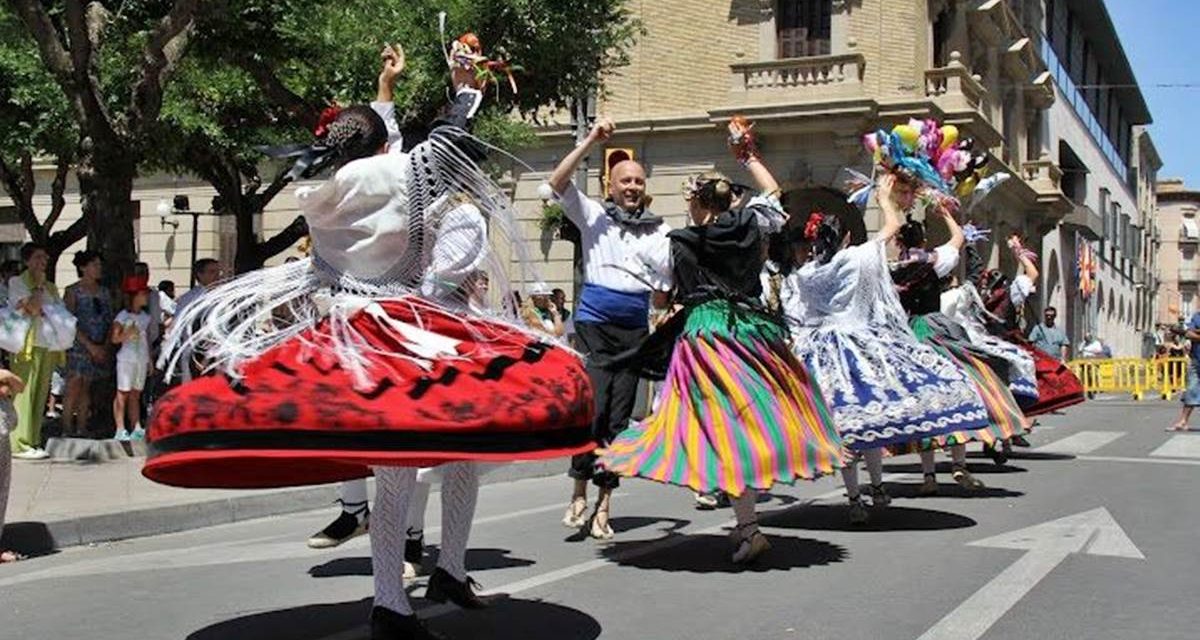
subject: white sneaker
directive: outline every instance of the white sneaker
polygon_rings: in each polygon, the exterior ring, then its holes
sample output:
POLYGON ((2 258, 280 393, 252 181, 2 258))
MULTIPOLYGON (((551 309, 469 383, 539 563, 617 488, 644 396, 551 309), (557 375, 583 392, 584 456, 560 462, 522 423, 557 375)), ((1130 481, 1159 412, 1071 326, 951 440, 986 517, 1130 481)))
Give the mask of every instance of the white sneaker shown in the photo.
POLYGON ((44 450, 39 448, 32 448, 21 452, 15 453, 11 456, 15 459, 28 460, 44 460, 50 458, 50 454, 44 450))
POLYGON ((123 429, 118 429, 114 435, 114 440, 118 442, 129 442, 132 440, 130 432, 123 429))

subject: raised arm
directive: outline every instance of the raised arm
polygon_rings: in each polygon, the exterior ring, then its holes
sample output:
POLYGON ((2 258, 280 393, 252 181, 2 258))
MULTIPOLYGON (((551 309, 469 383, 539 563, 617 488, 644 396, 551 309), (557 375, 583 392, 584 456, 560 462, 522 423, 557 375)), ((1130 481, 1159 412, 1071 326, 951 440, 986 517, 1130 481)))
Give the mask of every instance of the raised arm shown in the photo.
POLYGON ((1008 241, 1010 249, 1012 249, 1020 264, 1022 269, 1022 273, 1032 281, 1037 283, 1040 273, 1033 259, 1035 254, 1024 247, 1019 237, 1013 234, 1008 241))
POLYGON ((563 158, 551 174, 548 183, 555 193, 561 195, 571 182, 575 173, 583 159, 588 155, 596 144, 606 142, 612 135, 615 128, 611 120, 601 119, 593 128, 585 140, 579 144, 563 158))
POLYGON ((953 248, 958 251, 961 251, 965 245, 965 235, 961 226, 955 218, 953 213, 943 208, 938 208, 950 234, 950 239, 944 244, 953 248))
POLYGON ((730 120, 728 127, 730 138, 730 142, 738 159, 746 168, 763 194, 778 196, 780 192, 779 184, 763 161, 759 152, 752 133, 753 125, 741 117, 736 117, 730 120))
POLYGON ((875 238, 881 242, 888 242, 897 235, 903 224, 903 211, 898 201, 896 192, 897 180, 896 176, 890 173, 885 173, 878 179, 878 187, 876 191, 878 202, 883 213, 883 223, 875 238))

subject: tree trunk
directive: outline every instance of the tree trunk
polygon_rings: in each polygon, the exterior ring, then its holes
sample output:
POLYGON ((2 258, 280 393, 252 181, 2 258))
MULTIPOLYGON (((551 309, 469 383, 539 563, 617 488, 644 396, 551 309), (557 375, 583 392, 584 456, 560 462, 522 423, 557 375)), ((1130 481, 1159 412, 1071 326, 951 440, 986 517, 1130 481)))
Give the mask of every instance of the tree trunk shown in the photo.
POLYGON ((105 265, 103 282, 113 290, 118 290, 121 279, 131 272, 136 258, 136 244, 134 234, 132 197, 133 183, 136 176, 136 165, 120 159, 98 158, 94 152, 85 151, 78 160, 77 169, 83 214, 88 220, 88 248, 99 252, 105 265))

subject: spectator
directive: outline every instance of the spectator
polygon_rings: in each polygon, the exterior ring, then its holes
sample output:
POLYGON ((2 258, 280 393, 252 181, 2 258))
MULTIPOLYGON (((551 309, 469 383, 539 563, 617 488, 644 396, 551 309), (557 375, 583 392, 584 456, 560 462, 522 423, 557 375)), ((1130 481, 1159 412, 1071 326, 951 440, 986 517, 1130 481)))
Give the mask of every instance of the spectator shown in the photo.
POLYGON ((1101 359, 1107 357, 1108 350, 1102 341, 1089 332, 1079 347, 1080 358, 1089 359, 1101 359))
POLYGON ((65 308, 54 284, 47 279, 48 253, 42 245, 28 242, 20 251, 26 267, 24 273, 9 280, 9 307, 15 316, 28 323, 27 336, 22 347, 14 351, 11 367, 13 372, 26 383, 25 389, 15 397, 14 402, 18 417, 17 427, 10 434, 13 457, 24 459, 44 459, 50 457, 42 447, 42 428, 53 370, 66 359, 64 351, 73 343, 75 336, 75 320, 65 308))
POLYGON ((68 352, 66 386, 63 410, 63 437, 86 437, 90 422, 92 402, 91 389, 93 381, 111 375, 111 351, 107 340, 114 315, 111 295, 108 289, 101 286, 102 264, 100 255, 93 251, 82 251, 75 254, 73 262, 80 280, 65 290, 64 301, 66 307, 77 319, 75 342, 68 352))
MULTIPOLYGON (((8 370, 0 369, 0 538, 3 534, 5 514, 11 479, 11 447, 9 437, 10 430, 16 426, 18 418, 12 402, 13 397, 24 390, 24 384, 20 378, 8 370)), ((0 564, 15 562, 25 559, 22 555, 14 551, 0 548, 0 564)))
POLYGON ((533 285, 528 292, 530 298, 522 309, 522 317, 530 327, 556 338, 563 336, 565 332, 563 321, 557 309, 551 302, 552 293, 544 283, 538 282, 533 285))
MULTIPOLYGON (((159 295, 156 289, 150 286, 147 307, 147 313, 151 320, 148 331, 149 339, 149 344, 153 345, 157 343, 162 334, 163 316, 159 295)), ((147 285, 150 281, 150 272, 149 265, 144 262, 136 262, 134 266, 132 275, 143 280, 147 285)))
POLYGON ((1036 325, 1029 335, 1029 339, 1037 347, 1043 351, 1061 360, 1065 361, 1069 358, 1070 342, 1064 331, 1056 326, 1057 311, 1055 307, 1049 306, 1044 311, 1043 322, 1036 325))
POLYGON ((140 400, 147 380, 151 358, 149 331, 152 321, 147 309, 152 293, 145 279, 138 276, 128 276, 123 283, 125 305, 114 321, 111 332, 111 342, 120 346, 117 356, 117 393, 114 403, 115 439, 119 441, 141 440, 145 438, 145 431, 141 425, 140 400), (127 430, 129 421, 133 423, 132 430, 127 430))
POLYGON ((1182 332, 1184 337, 1190 342, 1190 348, 1188 365, 1186 371, 1186 386, 1181 398, 1183 405, 1180 417, 1173 426, 1166 430, 1171 431, 1189 431, 1188 422, 1195 407, 1200 406, 1200 310, 1193 313, 1182 332))
MULTIPOLYGON (((176 300, 176 310, 175 317, 180 317, 184 314, 187 307, 205 293, 212 286, 220 280, 222 274, 219 262, 210 258, 203 258, 195 262, 193 269, 196 286, 190 289, 176 300)), ((196 373, 193 369, 194 361, 193 354, 189 351, 185 351, 181 359, 182 365, 177 373, 179 378, 183 381, 190 381, 196 373)))
POLYGON ((0 263, 0 306, 7 306, 9 294, 8 283, 10 279, 21 273, 21 262, 16 260, 7 260, 0 263))
POLYGON ((176 286, 174 282, 170 280, 162 280, 158 285, 158 292, 159 302, 164 318, 164 333, 167 325, 169 323, 169 318, 174 316, 176 312, 176 286))
POLYGON ((565 305, 566 299, 564 290, 560 288, 553 288, 552 293, 551 300, 554 306, 557 310, 563 322, 565 323, 569 321, 571 317, 571 312, 565 305))

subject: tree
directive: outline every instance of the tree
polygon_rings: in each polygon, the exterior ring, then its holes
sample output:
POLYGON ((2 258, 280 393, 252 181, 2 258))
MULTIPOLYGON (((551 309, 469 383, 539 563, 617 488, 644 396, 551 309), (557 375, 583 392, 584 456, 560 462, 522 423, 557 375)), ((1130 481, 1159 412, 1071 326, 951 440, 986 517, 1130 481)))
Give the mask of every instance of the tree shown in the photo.
POLYGON ((65 229, 53 231, 65 206, 64 192, 77 145, 78 135, 55 83, 41 64, 31 39, 24 33, 12 14, 0 10, 0 183, 9 196, 24 227, 34 241, 47 246, 50 259, 48 272, 52 279, 58 258, 67 248, 85 237, 87 229, 87 218, 80 218, 65 229), (36 192, 35 164, 44 161, 52 161, 56 169, 50 187, 51 208, 43 219, 39 219, 33 203, 36 192))
POLYGON ((75 165, 90 247, 100 252, 107 265, 116 267, 105 272, 112 282, 131 269, 135 254, 131 197, 134 179, 153 141, 149 135, 162 110, 164 88, 191 43, 197 17, 212 7, 213 0, 135 1, 116 3, 76 0, 50 5, 39 0, 7 0, 8 5, 35 43, 42 63, 55 80, 80 136, 75 165), (116 4, 120 9, 111 12, 106 4, 116 4))
POLYGON ((251 1, 240 3, 236 11, 211 11, 198 22, 195 37, 196 53, 181 64, 174 84, 168 88, 158 140, 172 141, 157 148, 162 166, 199 175, 216 188, 222 211, 236 217, 238 234, 236 266, 238 272, 260 267, 265 260, 292 245, 308 228, 300 218, 274 237, 262 241, 255 232, 254 220, 282 189, 280 168, 261 161, 255 146, 308 139, 321 109, 335 99, 345 104, 369 101, 375 95, 375 73, 383 43, 400 44, 407 49, 408 71, 397 89, 397 108, 408 137, 418 136, 446 101, 447 75, 436 19, 438 10, 447 10, 450 35, 472 28, 492 51, 500 47, 531 71, 519 76, 520 92, 515 95, 505 88, 493 94, 488 110, 481 114, 476 132, 491 142, 510 148, 533 141, 529 127, 509 117, 512 111, 531 118, 540 108, 563 108, 571 97, 596 89, 602 70, 623 64, 638 27, 620 0, 492 0, 436 2, 425 1, 348 0, 336 3, 301 0, 251 1), (388 25, 388 32, 379 34, 380 25, 388 25))

